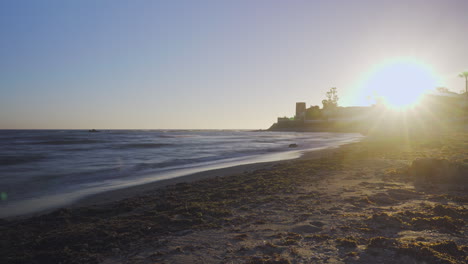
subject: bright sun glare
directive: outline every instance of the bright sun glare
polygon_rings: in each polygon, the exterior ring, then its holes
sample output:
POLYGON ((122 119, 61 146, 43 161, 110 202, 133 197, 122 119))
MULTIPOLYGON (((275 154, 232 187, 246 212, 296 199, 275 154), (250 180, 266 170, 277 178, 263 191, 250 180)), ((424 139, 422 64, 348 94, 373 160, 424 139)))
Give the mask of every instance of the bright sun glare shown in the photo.
POLYGON ((397 110, 405 110, 416 106, 423 95, 438 86, 438 79, 435 73, 431 70, 429 66, 411 59, 395 59, 377 66, 368 76, 364 82, 363 89, 373 97, 381 100, 389 108, 397 110))

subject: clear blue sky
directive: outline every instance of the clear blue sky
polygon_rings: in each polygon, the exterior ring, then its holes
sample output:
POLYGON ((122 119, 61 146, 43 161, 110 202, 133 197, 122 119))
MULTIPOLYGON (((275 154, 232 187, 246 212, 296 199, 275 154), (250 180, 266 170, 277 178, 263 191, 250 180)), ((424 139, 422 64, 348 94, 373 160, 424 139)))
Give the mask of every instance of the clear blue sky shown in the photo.
POLYGON ((340 105, 365 105, 365 93, 359 90, 359 82, 381 62, 397 57, 409 57, 428 64, 441 78, 441 84, 456 92, 464 89, 464 81, 455 75, 468 69, 468 1, 462 0, 314 1, 247 0, 229 1, 214 0, 210 1, 121 1, 113 0, 47 1, 3 0, 0 5, 0 128, 142 128, 267 128, 278 116, 293 115, 295 101, 305 101, 309 105, 320 105, 326 91, 331 87, 337 87, 341 98, 340 105))

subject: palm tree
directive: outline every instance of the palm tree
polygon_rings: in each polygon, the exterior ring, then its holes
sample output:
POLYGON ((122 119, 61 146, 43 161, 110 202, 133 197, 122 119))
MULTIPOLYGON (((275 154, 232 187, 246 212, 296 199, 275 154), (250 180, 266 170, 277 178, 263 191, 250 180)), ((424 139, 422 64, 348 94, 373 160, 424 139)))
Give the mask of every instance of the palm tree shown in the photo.
MULTIPOLYGON (((458 75, 458 76, 462 78, 464 77, 465 79, 465 85, 466 83, 465 92, 465 114, 468 113, 468 106, 467 108, 468 102, 468 72, 463 72, 458 75)), ((465 118, 465 126, 467 125, 468 121, 468 119, 465 118)))
POLYGON ((466 91, 466 95, 468 98, 468 72, 463 72, 458 75, 458 76, 462 78, 465 78, 466 88, 464 89, 466 89, 465 93, 466 91))

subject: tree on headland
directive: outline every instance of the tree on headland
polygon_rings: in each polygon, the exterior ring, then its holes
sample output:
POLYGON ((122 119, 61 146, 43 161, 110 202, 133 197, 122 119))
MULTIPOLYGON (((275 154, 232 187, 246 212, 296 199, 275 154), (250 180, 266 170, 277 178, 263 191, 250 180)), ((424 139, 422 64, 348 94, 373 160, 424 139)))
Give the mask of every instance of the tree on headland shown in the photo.
POLYGON ((462 78, 465 78, 465 86, 466 84, 465 91, 467 98, 468 96, 468 72, 463 72, 458 75, 458 76, 462 78))
POLYGON ((327 99, 322 100, 323 107, 322 114, 322 118, 324 118, 327 122, 329 117, 333 116, 338 106, 338 102, 339 98, 337 94, 337 88, 333 86, 326 94, 327 99))
POLYGON ((338 88, 334 87, 330 89, 326 94, 327 99, 322 100, 323 108, 324 109, 333 109, 337 107, 338 107, 338 102, 339 98, 337 93, 337 89, 338 88))

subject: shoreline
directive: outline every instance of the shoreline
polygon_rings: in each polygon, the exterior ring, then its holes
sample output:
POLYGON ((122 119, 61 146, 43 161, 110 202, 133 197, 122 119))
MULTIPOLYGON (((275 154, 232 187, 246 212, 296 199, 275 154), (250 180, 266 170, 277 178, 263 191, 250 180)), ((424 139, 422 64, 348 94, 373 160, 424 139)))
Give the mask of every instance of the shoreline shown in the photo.
POLYGON ((182 183, 192 183, 197 181, 219 177, 229 177, 256 171, 262 169, 269 169, 276 165, 287 162, 292 162, 305 159, 316 159, 331 155, 335 151, 346 144, 335 147, 316 150, 304 151, 300 157, 289 159, 273 161, 251 163, 216 169, 211 169, 199 172, 193 173, 178 177, 151 182, 142 184, 108 191, 91 195, 78 200, 65 207, 70 208, 77 208, 81 207, 101 205, 114 202, 125 199, 131 198, 137 196, 142 196, 161 189, 165 187, 182 183))
MULTIPOLYGON (((147 195, 153 192, 164 189, 166 187, 182 183, 192 183, 197 181, 219 177, 227 177, 255 171, 261 169, 267 169, 281 163, 304 159, 312 159, 330 155, 334 151, 345 145, 352 144, 352 142, 337 146, 320 149, 304 150, 296 151, 300 153, 298 157, 271 161, 260 161, 256 162, 213 169, 208 169, 197 172, 186 174, 172 178, 151 181, 130 186, 113 189, 91 194, 53 206, 44 206, 45 208, 34 212, 14 214, 0 218, 4 220, 18 220, 41 216, 62 209, 72 209, 95 206, 103 206, 123 200, 137 197, 147 195)), ((289 153, 277 153, 280 155, 289 153)), ((293 151, 289 151, 291 155, 293 151)))
POLYGON ((458 134, 407 143, 396 140, 365 140, 336 148, 308 153, 297 159, 227 168, 202 173, 165 182, 164 186, 145 185, 145 190, 135 188, 90 197, 71 207, 59 209, 51 213, 22 219, 0 220, 0 231, 5 239, 0 242, 0 263, 244 263, 420 263, 435 263, 460 264, 468 261, 468 192, 460 188, 466 181, 456 182, 453 190, 436 181, 420 182, 411 173, 412 161, 421 158, 445 159, 462 164, 467 160, 468 134, 458 134))

